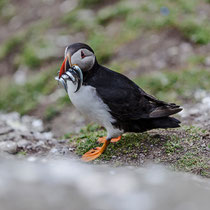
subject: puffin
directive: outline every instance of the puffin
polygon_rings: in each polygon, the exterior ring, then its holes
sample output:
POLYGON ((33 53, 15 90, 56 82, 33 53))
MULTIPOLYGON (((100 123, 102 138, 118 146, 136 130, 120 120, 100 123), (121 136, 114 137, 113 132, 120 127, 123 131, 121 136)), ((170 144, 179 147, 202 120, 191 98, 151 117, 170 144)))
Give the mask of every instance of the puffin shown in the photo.
POLYGON ((107 136, 101 137, 97 140, 103 146, 91 149, 82 156, 82 159, 85 163, 91 161, 99 157, 106 149, 109 144, 120 140, 123 134, 129 132, 139 133, 154 129, 162 128, 163 129, 180 127, 181 122, 177 119, 171 116, 181 111, 183 109, 174 103, 169 103, 162 101, 147 93, 131 80, 124 75, 109 69, 98 63, 95 53, 91 47, 84 43, 75 43, 66 47, 64 55, 64 60, 60 69, 58 76, 65 84, 65 88, 72 103, 80 112, 99 124, 105 128, 107 132, 107 136), (77 82, 73 80, 76 76, 77 74, 77 82))

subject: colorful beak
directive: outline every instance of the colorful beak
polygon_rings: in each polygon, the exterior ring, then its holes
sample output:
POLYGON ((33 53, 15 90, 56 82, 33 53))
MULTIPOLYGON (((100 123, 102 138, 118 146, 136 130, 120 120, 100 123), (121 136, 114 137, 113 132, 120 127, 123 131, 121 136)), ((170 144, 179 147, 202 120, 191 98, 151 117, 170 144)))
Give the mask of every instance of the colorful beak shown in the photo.
POLYGON ((59 80, 62 75, 63 74, 66 72, 66 67, 67 57, 66 57, 63 62, 59 72, 59 80))

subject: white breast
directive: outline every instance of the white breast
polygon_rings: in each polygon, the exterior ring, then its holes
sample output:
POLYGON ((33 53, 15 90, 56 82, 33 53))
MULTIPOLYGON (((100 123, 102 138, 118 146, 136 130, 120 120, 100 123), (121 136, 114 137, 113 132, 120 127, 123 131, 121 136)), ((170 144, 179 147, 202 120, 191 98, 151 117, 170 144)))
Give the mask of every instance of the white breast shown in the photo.
POLYGON ((81 88, 75 94, 74 92, 76 88, 71 81, 67 81, 68 90, 68 94, 70 99, 73 104, 79 111, 93 120, 98 122, 100 124, 105 127, 108 133, 108 138, 115 137, 117 137, 123 133, 123 131, 115 128, 112 125, 115 121, 111 115, 109 111, 110 111, 109 107, 99 98, 94 87, 88 86, 81 86, 81 88))

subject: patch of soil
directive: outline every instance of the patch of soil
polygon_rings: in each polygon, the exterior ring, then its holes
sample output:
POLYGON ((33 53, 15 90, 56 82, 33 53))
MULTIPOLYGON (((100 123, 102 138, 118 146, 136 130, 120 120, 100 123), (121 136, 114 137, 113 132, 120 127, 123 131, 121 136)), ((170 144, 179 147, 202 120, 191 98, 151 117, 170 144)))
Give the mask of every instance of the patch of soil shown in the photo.
MULTIPOLYGON (((166 29, 160 32, 152 33, 146 32, 136 39, 122 46, 117 49, 114 58, 118 63, 128 61, 133 61, 134 65, 129 68, 124 73, 130 76, 135 77, 143 73, 145 73, 167 69, 168 70, 178 70, 182 69, 187 66, 190 58, 196 56, 208 56, 210 45, 195 45, 188 41, 183 36, 178 30, 174 29, 166 29)), ((204 67, 209 67, 209 63, 205 62, 204 65, 207 65, 204 67)))
POLYGON ((132 71, 136 71, 137 75, 141 73, 160 70, 168 68, 166 69, 180 68, 180 66, 183 66, 188 58, 193 55, 193 46, 183 38, 179 31, 172 29, 167 29, 155 34, 146 32, 148 33, 143 34, 138 38, 123 46, 118 49, 117 50, 115 59, 117 59, 117 61, 130 60, 138 61, 136 69, 132 69, 132 71))
MULTIPOLYGON (((102 154, 100 158, 96 159, 93 163, 98 164, 106 164, 114 166, 136 166, 138 167, 147 164, 151 162, 160 163, 166 165, 171 168, 186 171, 205 176, 210 178, 210 150, 208 146, 210 139, 210 130, 204 133, 198 130, 194 130, 190 128, 181 128, 177 129, 170 129, 164 130, 162 129, 154 130, 140 134, 124 134, 122 138, 119 142, 110 144, 104 154, 102 154)), ((84 139, 78 139, 81 137, 76 138, 76 141, 80 141, 81 146, 76 144, 73 140, 70 145, 78 152, 77 146, 82 148, 85 146, 82 142, 88 140, 84 139)), ((92 147, 97 147, 95 143, 93 143, 92 147)), ((88 150, 88 144, 86 147, 88 150)))

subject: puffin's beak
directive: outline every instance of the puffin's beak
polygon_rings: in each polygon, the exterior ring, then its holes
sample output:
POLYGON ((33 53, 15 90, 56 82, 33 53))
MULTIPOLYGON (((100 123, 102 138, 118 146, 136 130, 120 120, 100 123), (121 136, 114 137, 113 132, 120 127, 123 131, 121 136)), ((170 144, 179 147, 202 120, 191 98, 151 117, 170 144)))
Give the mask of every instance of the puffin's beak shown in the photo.
POLYGON ((62 74, 66 72, 66 70, 68 70, 71 66, 72 68, 71 57, 71 56, 69 52, 67 52, 66 56, 62 64, 59 74, 59 79, 62 75, 62 74))
POLYGON ((66 57, 63 62, 59 72, 59 80, 62 75, 63 74, 66 72, 66 67, 67 57, 66 57))

